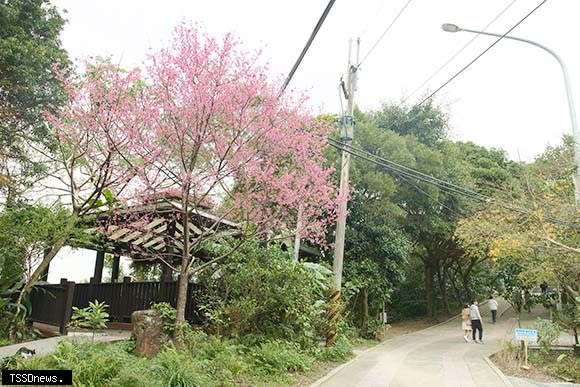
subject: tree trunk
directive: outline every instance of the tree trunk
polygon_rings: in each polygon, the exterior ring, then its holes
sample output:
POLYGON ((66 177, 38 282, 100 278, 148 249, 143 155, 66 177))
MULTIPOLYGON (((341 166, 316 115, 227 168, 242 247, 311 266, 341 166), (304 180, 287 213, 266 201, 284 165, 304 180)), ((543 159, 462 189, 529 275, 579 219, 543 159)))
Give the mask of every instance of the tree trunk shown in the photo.
POLYGON ((362 289, 361 298, 361 336, 366 337, 368 330, 369 307, 368 306, 368 288, 366 287, 362 289))
MULTIPOLYGON (((72 230, 77 224, 78 217, 74 212, 65 225, 60 237, 56 239, 48 252, 44 256, 40 264, 34 271, 28 281, 24 285, 20 292, 16 301, 16 304, 20 305, 25 296, 30 292, 34 285, 39 279, 52 260, 61 249, 68 238, 72 230)), ((13 337, 15 333, 16 325, 15 325, 19 317, 22 310, 21 308, 16 308, 16 312, 12 318, 12 322, 9 331, 9 336, 13 337)))
MULTIPOLYGON (((22 300, 30 291, 34 285, 39 279, 42 274, 49 265, 52 260, 64 245, 67 240, 70 233, 75 226, 78 218, 76 214, 72 214, 65 226, 60 238, 56 239, 47 254, 44 255, 43 259, 39 265, 34 271, 29 279, 25 284, 21 290, 16 303, 21 304, 22 300)), ((17 316, 20 310, 17 308, 16 314, 17 316)))
POLYGON ((455 278, 453 273, 448 273, 448 277, 456 299, 461 309, 463 308, 466 301, 460 291, 456 283, 455 278))
POLYGON ((187 298, 187 291, 189 279, 187 268, 188 260, 184 259, 182 261, 182 265, 178 279, 178 287, 176 309, 176 325, 179 325, 185 322, 185 310, 187 298))
POLYGON ((472 298, 472 293, 469 286, 469 273, 462 273, 461 275, 462 281, 462 285, 468 300, 467 301, 467 302, 471 302, 473 297, 472 298))
POLYGON ((184 340, 183 333, 183 329, 185 322, 185 311, 187 300, 187 293, 189 280, 190 252, 191 245, 189 238, 189 205, 188 201, 189 195, 189 186, 184 191, 182 197, 182 207, 181 220, 183 228, 182 236, 183 240, 182 241, 183 247, 180 274, 178 280, 178 288, 176 306, 176 318, 174 334, 174 338, 177 346, 182 346, 184 340))
POLYGON ((438 282, 441 293, 444 309, 447 315, 450 315, 451 313, 449 305, 448 296, 446 287, 447 275, 446 268, 444 267, 442 271, 440 265, 438 265, 437 270, 437 274, 438 282))
POLYGON ((435 313, 435 300, 433 278, 433 274, 434 276, 433 270, 432 263, 429 262, 427 257, 427 261, 425 263, 425 282, 426 300, 426 304, 427 316, 434 317, 435 313))
POLYGON ((189 252, 190 247, 189 238, 189 216, 187 207, 183 205, 184 211, 182 214, 183 236, 183 242, 182 240, 183 247, 180 273, 178 281, 178 290, 176 308, 176 325, 175 334, 177 339, 181 332, 179 328, 185 321, 185 310, 187 298, 187 290, 189 279, 189 265, 190 261, 189 252))

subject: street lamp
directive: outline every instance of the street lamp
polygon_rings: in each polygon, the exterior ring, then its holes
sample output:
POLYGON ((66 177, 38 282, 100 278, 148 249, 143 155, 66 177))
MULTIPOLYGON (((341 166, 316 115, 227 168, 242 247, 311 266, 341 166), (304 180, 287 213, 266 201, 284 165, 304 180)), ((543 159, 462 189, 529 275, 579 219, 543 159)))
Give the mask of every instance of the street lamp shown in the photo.
POLYGON ((580 134, 577 123, 576 112, 574 104, 572 91, 567 69, 562 59, 555 52, 543 45, 527 39, 499 34, 462 28, 461 28, 454 24, 446 23, 441 26, 444 31, 453 33, 462 31, 472 33, 503 38, 504 39, 514 40, 530 44, 540 48, 554 57, 559 64, 561 68, 564 80, 572 129, 574 145, 574 160, 576 168, 573 175, 573 179, 575 192, 576 207, 580 209, 580 134))

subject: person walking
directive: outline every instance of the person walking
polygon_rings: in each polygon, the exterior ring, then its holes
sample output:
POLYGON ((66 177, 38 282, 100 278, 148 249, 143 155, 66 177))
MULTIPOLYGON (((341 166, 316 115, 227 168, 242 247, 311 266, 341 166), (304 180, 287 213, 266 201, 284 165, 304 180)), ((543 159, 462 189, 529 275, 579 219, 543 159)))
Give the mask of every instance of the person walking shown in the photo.
POLYGON ((488 303, 489 307, 492 317, 492 323, 495 324, 496 322, 497 313, 498 307, 498 302, 494 299, 493 295, 490 295, 489 297, 489 301, 488 303))
POLYGON ((470 342, 469 341, 469 337, 472 329, 471 325, 470 312, 470 305, 466 304, 462 311, 462 328, 464 331, 464 335, 463 337, 466 343, 470 342))
POLYGON ((472 301, 470 308, 470 313, 472 332, 472 338, 474 343, 478 343, 483 344, 482 338, 483 332, 482 321, 479 309, 479 303, 476 301, 472 301), (476 332, 479 331, 479 341, 476 340, 476 332))

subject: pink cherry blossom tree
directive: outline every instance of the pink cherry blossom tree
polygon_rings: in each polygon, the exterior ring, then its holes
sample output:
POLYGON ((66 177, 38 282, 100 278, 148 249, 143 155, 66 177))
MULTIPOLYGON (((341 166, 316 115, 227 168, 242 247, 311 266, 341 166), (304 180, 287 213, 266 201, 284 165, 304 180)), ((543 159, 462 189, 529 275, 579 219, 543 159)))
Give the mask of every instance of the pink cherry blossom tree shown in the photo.
POLYGON ((91 65, 87 63, 83 74, 72 79, 68 78, 55 66, 67 93, 68 102, 55 112, 45 116, 50 126, 54 139, 52 148, 33 148, 37 156, 44 162, 48 169, 47 177, 38 184, 45 197, 57 197, 57 201, 70 207, 71 214, 66 225, 52 242, 52 246, 28 279, 20 294, 18 302, 20 302, 65 243, 74 229, 90 212, 103 206, 103 202, 123 195, 123 191, 136 179, 137 173, 131 167, 132 163, 129 159, 131 150, 130 143, 135 131, 141 131, 148 115, 146 101, 143 97, 144 84, 138 69, 122 71, 108 60, 99 60, 91 65))
POLYGON ((335 189, 331 181, 332 170, 326 166, 323 151, 330 128, 315 120, 306 107, 306 97, 287 95, 277 98, 278 84, 268 80, 268 69, 260 63, 260 54, 241 51, 239 42, 230 34, 219 40, 209 37, 197 27, 183 22, 176 29, 170 46, 150 56, 147 66, 148 81, 152 87, 147 91, 156 112, 150 115, 151 133, 142 133, 146 138, 134 140, 134 144, 146 151, 140 164, 144 166, 141 176, 144 192, 149 193, 170 189, 179 194, 182 210, 181 220, 183 232, 179 290, 177 305, 177 323, 184 321, 187 283, 190 275, 206 265, 197 266, 196 252, 218 226, 219 219, 199 235, 190 239, 188 225, 190 213, 209 201, 215 204, 215 210, 221 218, 233 219, 246 225, 245 234, 251 230, 264 236, 273 230, 284 230, 288 236, 300 231, 301 236, 317 242, 323 241, 327 223, 331 221, 336 207, 335 189), (296 230, 299 206, 302 229, 296 230))
MULTIPOLYGON (((202 263, 198 255, 207 242, 219 238, 219 228, 226 218, 242 226, 239 244, 254 234, 266 238, 276 235, 290 236, 298 232, 304 238, 323 244, 327 224, 335 217, 337 197, 331 179, 332 169, 326 166, 323 153, 330 127, 314 119, 307 107, 305 96, 288 93, 279 98, 276 93, 281 82, 271 82, 259 52, 244 52, 239 42, 230 34, 219 40, 208 36, 195 26, 185 23, 176 28, 170 46, 149 56, 142 76, 140 70, 122 71, 107 60, 88 66, 83 76, 73 82, 63 78, 70 102, 49 119, 58 141, 56 152, 45 154, 55 167, 52 181, 60 182, 50 190, 61 190, 72 208, 71 227, 101 204, 101 197, 113 197, 128 206, 170 196, 180 202, 176 223, 179 229, 180 262, 177 307, 177 323, 184 323, 188 280, 191 275, 226 256, 227 252, 209 262, 202 263), (208 203, 212 204, 213 221, 203 227, 190 227, 191 221, 208 203)), ((54 247, 35 272, 36 279, 61 246, 54 247)), ((145 226, 147 222, 133 221, 134 227, 145 226)))

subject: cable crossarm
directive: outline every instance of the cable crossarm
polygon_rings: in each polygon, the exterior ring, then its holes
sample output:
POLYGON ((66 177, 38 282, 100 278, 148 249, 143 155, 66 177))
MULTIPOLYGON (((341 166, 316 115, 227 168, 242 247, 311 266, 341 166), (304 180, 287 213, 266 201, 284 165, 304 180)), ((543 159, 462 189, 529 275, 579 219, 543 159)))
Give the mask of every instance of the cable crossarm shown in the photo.
MULTIPOLYGON (((469 189, 421 172, 375 155, 364 150, 336 140, 328 138, 328 144, 337 149, 348 153, 354 156, 372 163, 385 169, 403 178, 403 180, 412 179, 433 185, 446 192, 457 195, 481 202, 495 204, 506 209, 526 215, 533 215, 530 211, 514 204, 484 195, 469 189)), ((580 225, 574 223, 566 222, 550 216, 544 216, 543 219, 551 223, 561 225, 572 228, 579 229, 580 225)), ((425 194, 424 190, 419 190, 425 194)))

